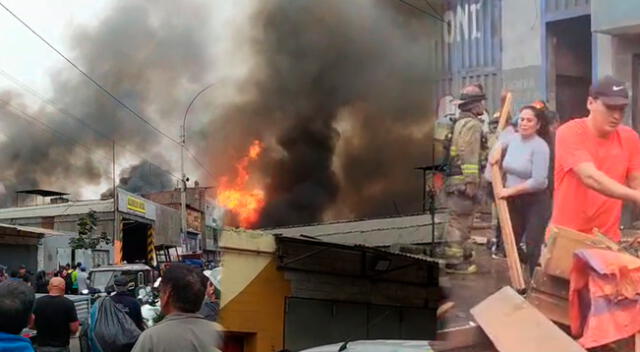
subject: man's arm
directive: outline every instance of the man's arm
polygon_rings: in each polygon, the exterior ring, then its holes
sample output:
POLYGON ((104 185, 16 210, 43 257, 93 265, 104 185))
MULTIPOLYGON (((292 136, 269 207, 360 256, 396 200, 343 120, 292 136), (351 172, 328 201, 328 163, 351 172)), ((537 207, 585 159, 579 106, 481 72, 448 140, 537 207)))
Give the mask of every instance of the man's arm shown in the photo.
POLYGON ((75 335, 79 330, 80 324, 81 323, 77 320, 74 322, 69 323, 69 327, 71 335, 75 335))
POLYGON ((78 317, 77 318, 77 313, 75 305, 72 300, 68 300, 67 305, 68 303, 68 317, 70 333, 74 335, 79 331, 79 327, 80 323, 78 317))
POLYGON ((630 188, 634 189, 635 190, 640 190, 640 172, 631 172, 633 173, 629 174, 627 181, 630 188))
POLYGON ((32 314, 33 318, 31 319, 30 319, 28 327, 33 330, 37 330, 36 324, 36 320, 39 314, 39 308, 40 310, 38 299, 36 299, 33 310, 32 314))
MULTIPOLYGON (((605 195, 614 198, 634 202, 640 205, 640 191, 635 189, 635 187, 630 188, 617 182, 609 177, 604 173, 596 168, 594 164, 590 162, 583 162, 576 166, 574 170, 581 180, 587 187, 605 195)), ((640 188, 640 178, 633 181, 634 185, 640 188)))
POLYGON ((134 315, 134 319, 132 319, 137 327, 141 330, 139 331, 143 331, 145 330, 145 326, 141 310, 141 305, 136 301, 138 300, 134 300, 135 304, 133 307, 132 312, 133 317, 134 315))

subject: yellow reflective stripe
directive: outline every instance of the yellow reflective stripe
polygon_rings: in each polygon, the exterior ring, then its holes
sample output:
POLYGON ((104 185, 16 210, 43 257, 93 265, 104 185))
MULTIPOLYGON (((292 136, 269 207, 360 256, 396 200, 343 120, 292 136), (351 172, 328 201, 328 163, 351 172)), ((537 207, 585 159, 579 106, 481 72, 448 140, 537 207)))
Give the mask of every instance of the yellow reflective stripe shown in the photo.
POLYGON ((479 165, 473 164, 462 164, 461 167, 462 173, 465 175, 477 175, 479 172, 479 165))
POLYGON ((464 180, 464 176, 462 175, 457 175, 456 176, 452 176, 450 177, 454 180, 464 180))

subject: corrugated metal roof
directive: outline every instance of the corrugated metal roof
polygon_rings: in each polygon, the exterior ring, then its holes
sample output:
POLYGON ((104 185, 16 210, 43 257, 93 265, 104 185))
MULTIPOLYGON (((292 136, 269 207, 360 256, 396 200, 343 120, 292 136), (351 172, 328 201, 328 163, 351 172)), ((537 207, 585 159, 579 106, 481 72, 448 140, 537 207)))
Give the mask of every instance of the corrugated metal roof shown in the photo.
MULTIPOLYGON (((378 246, 386 246, 396 243, 431 243, 431 217, 428 213, 419 215, 374 219, 358 220, 326 223, 297 226, 263 229, 261 230, 270 234, 281 234, 288 237, 300 237, 304 235, 331 242, 359 244, 378 246)), ((436 226, 444 224, 447 219, 447 215, 443 213, 437 213, 435 219, 436 226)))
POLYGON ((0 219, 9 219, 28 218, 54 216, 80 214, 86 214, 88 211, 93 210, 97 212, 114 212, 113 200, 91 200, 87 201, 78 201, 59 204, 51 204, 38 206, 6 208, 0 209, 0 219))
POLYGON ((52 236, 66 235, 66 233, 58 231, 47 229, 33 227, 13 225, 7 224, 0 224, 0 231, 12 230, 15 232, 25 232, 39 234, 43 235, 52 236))
POLYGON ((348 249, 358 251, 365 251, 381 253, 408 258, 425 262, 435 263, 435 261, 425 256, 416 255, 394 251, 366 245, 362 244, 349 244, 341 243, 319 240, 307 239, 299 237, 285 236, 276 236, 276 241, 278 245, 282 242, 295 242, 326 247, 330 247, 342 249, 348 249))

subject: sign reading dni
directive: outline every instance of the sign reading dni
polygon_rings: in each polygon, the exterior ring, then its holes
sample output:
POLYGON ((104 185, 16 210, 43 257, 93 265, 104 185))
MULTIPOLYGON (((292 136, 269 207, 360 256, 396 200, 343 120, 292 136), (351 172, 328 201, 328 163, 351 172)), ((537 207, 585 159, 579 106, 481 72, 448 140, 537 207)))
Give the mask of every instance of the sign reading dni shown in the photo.
POLYGON ((447 10, 443 15, 444 25, 443 33, 445 42, 449 43, 464 41, 471 39, 476 39, 481 37, 481 33, 479 29, 480 12, 481 12, 483 0, 474 3, 469 1, 460 1, 454 9, 447 10))
POLYGON ((127 208, 134 211, 144 214, 146 213, 146 206, 145 202, 141 200, 131 196, 127 196, 127 208))

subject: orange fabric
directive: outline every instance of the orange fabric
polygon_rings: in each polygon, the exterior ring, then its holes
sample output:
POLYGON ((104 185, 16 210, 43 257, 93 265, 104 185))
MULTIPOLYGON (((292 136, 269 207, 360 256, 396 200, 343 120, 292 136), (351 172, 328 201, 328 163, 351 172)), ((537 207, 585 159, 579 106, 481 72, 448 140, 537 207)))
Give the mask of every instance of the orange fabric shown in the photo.
POLYGON ((580 179, 573 169, 581 163, 590 162, 612 179, 622 184, 626 184, 629 173, 640 172, 640 138, 630 127, 620 126, 606 138, 598 138, 588 125, 586 117, 570 121, 561 126, 556 133, 556 153, 554 175, 555 184, 554 189, 553 214, 551 218, 551 224, 565 227, 585 233, 591 233, 595 227, 614 241, 620 241, 620 218, 622 211, 622 201, 608 197, 588 188, 580 179))
POLYGON ((575 252, 573 265, 570 279, 570 292, 569 296, 571 328, 572 333, 575 337, 579 337, 579 343, 586 348, 590 348, 602 345, 628 337, 640 331, 640 259, 630 255, 601 249, 584 249, 575 252))
POLYGON ((598 138, 588 125, 587 118, 582 118, 567 122, 558 129, 556 135, 554 181, 555 179, 554 192, 553 213, 550 223, 554 225, 562 226, 586 233, 590 233, 595 228, 615 241, 619 241, 621 236, 619 228, 622 206, 622 201, 608 197, 586 187, 573 169, 578 165, 585 162, 592 162, 596 168, 614 180, 625 185, 629 173, 640 172, 640 140, 638 136, 631 128, 624 126, 619 126, 616 131, 606 138, 598 138))

